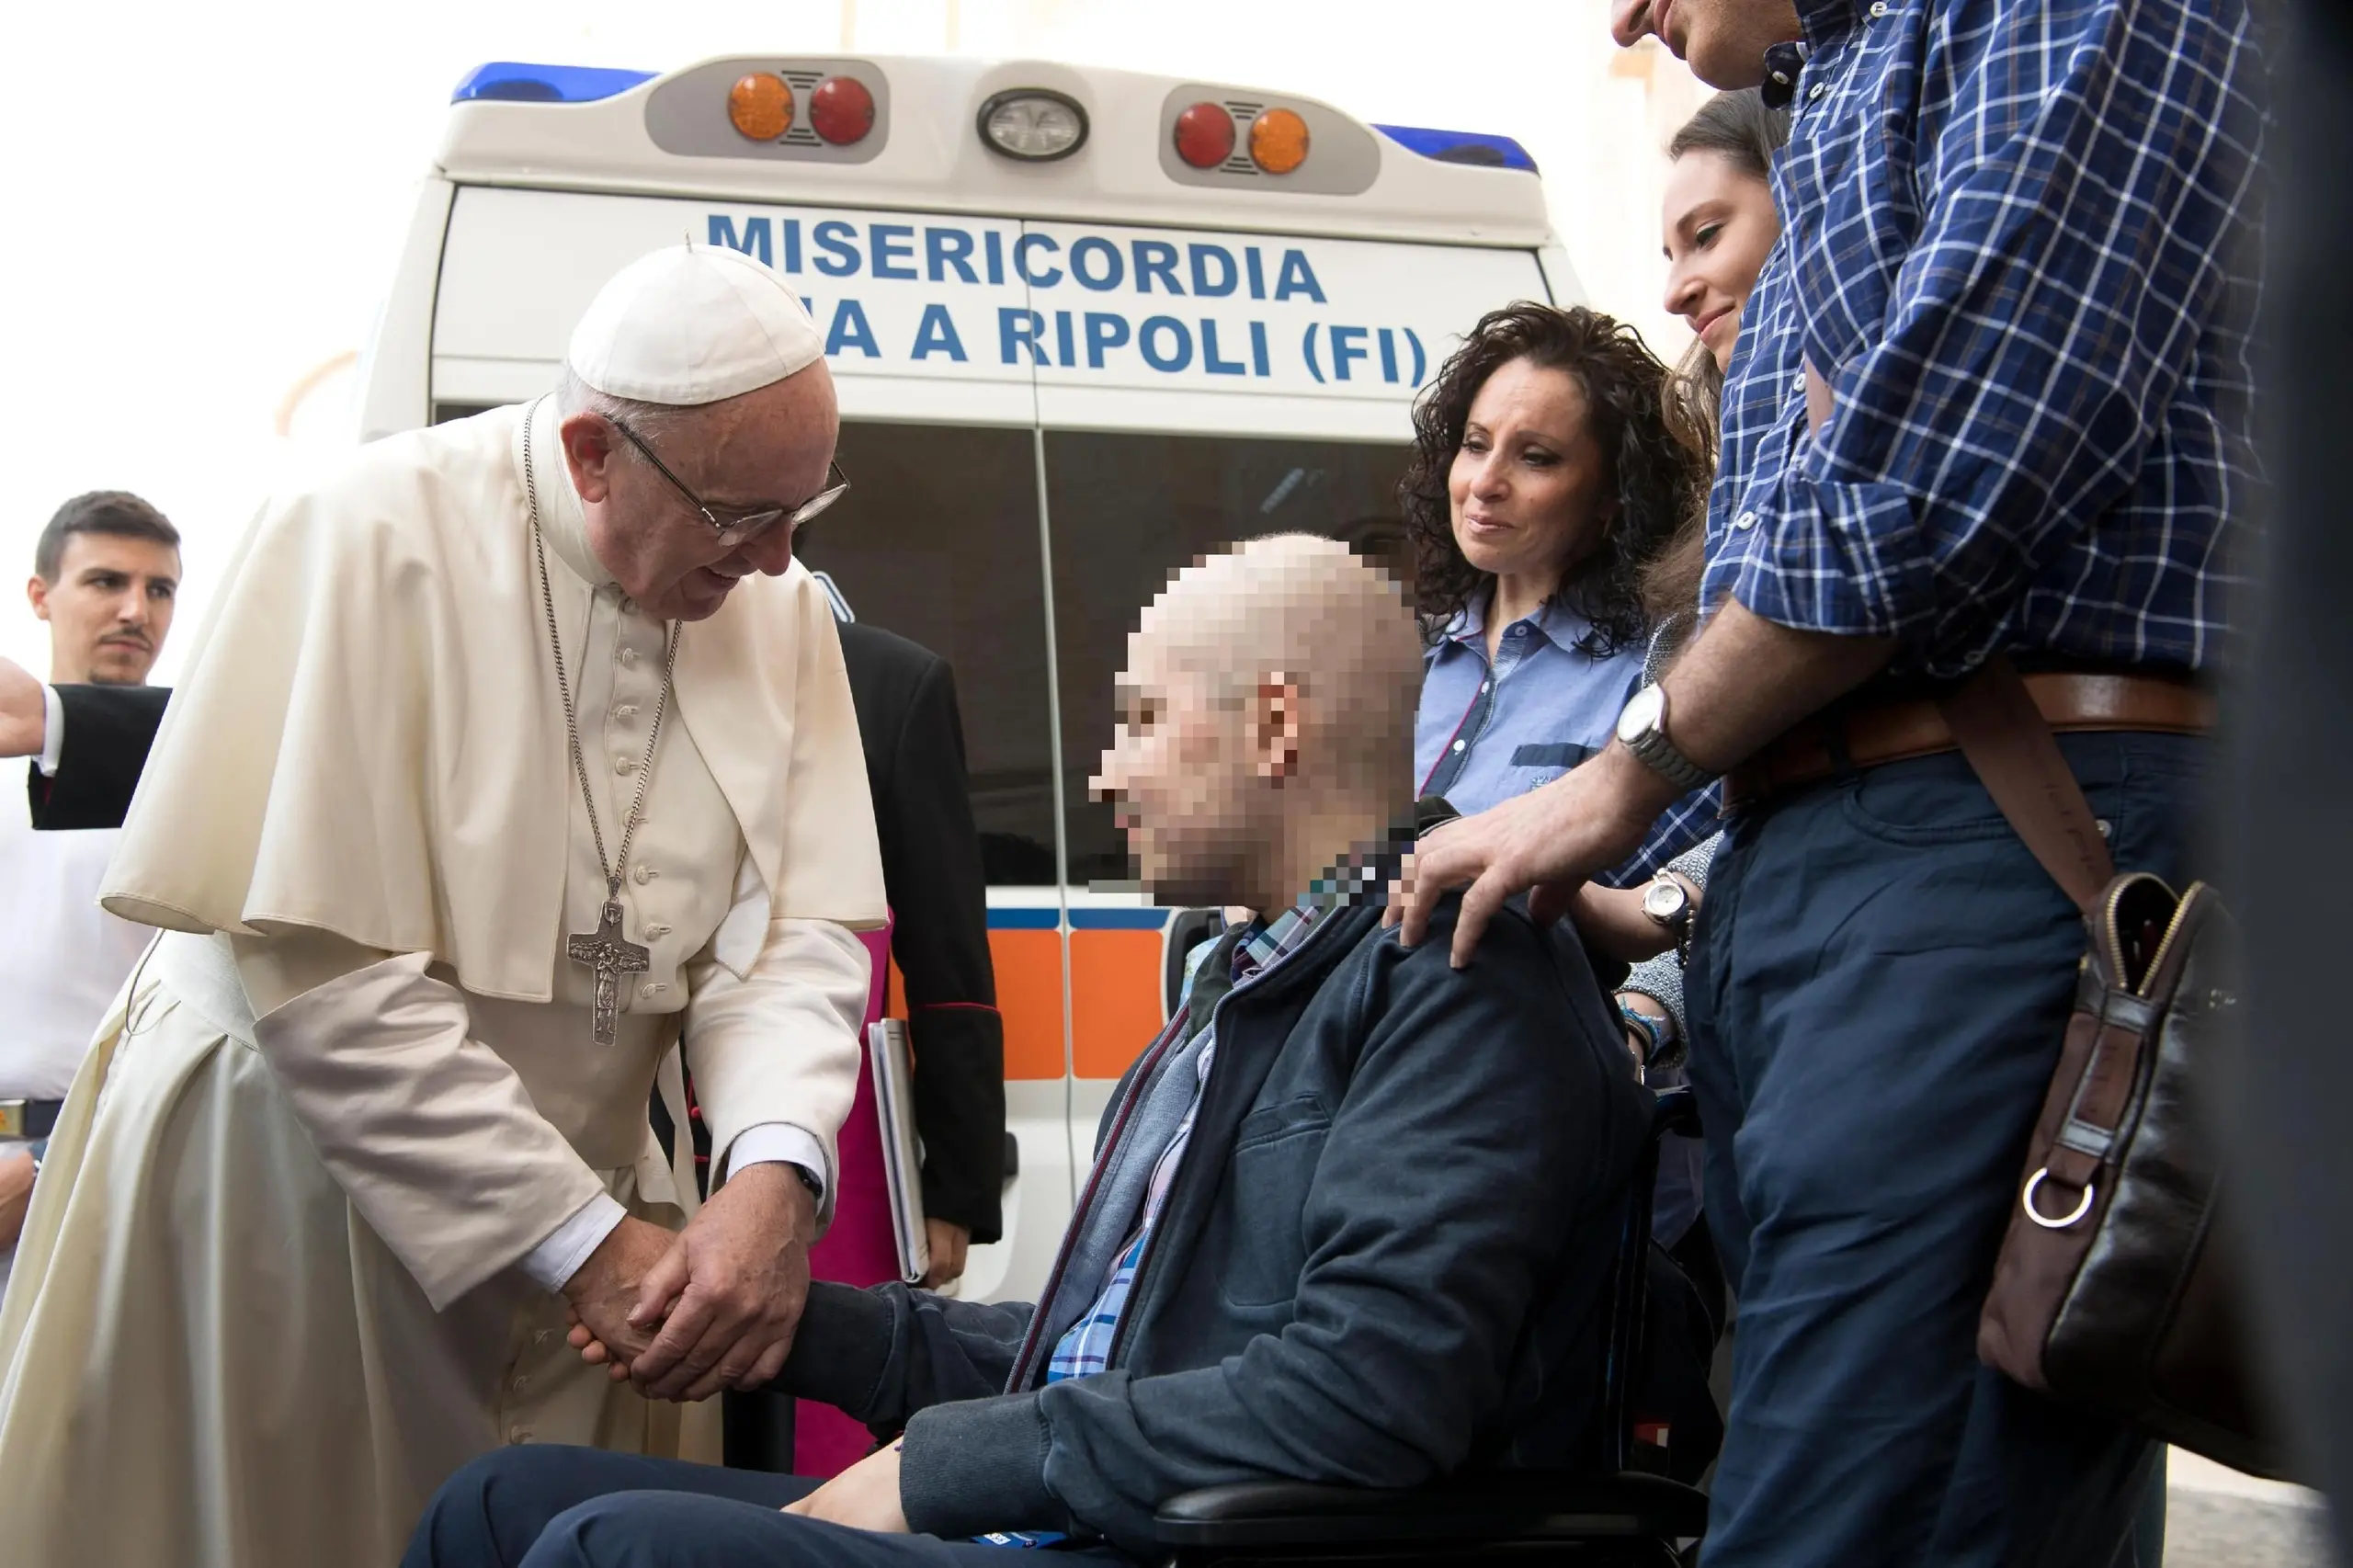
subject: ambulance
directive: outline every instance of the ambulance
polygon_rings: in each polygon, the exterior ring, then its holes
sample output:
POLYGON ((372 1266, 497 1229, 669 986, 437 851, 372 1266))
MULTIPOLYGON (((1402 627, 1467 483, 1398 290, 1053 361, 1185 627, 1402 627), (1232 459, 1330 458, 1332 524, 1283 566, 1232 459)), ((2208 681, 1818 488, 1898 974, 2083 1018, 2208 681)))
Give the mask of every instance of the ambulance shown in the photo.
POLYGON ((1222 84, 1043 62, 780 54, 720 58, 666 74, 517 63, 486 64, 460 84, 361 377, 363 434, 370 437, 535 397, 553 387, 571 325, 608 275, 648 250, 686 240, 745 252, 796 285, 824 333, 843 414, 838 460, 852 489, 802 541, 845 612, 915 639, 952 663, 984 857, 1012 1143, 1004 1242, 974 1250, 963 1290, 973 1297, 1030 1299, 1043 1283, 1112 1085, 1165 1020, 1181 957, 1203 916, 1155 906, 1138 890, 1110 812, 1086 787, 1113 728, 1112 684, 1139 610, 1179 567, 1224 541, 1278 531, 1313 531, 1382 551, 1402 538, 1394 490, 1408 458, 1410 401, 1483 312, 1515 301, 1581 299, 1526 151, 1503 136, 1366 123, 1316 100, 1222 84))

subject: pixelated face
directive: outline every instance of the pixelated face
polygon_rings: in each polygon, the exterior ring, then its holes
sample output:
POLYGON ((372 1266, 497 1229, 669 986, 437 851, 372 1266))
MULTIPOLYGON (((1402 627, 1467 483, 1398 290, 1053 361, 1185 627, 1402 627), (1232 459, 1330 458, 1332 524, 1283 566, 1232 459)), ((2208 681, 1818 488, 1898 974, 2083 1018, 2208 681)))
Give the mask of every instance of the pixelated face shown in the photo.
POLYGON ((1249 738, 1249 700, 1214 677, 1174 667, 1162 633, 1148 628, 1131 636, 1128 666, 1116 684, 1117 718, 1114 737, 1090 786, 1090 798, 1112 804, 1143 883, 1160 903, 1187 906, 1235 903, 1255 840, 1253 825, 1262 783, 1249 738))
POLYGON ((1480 572, 1532 580, 1546 594, 1600 543, 1615 503, 1607 457, 1592 433, 1584 390, 1572 373, 1516 358, 1497 368, 1474 394, 1449 477, 1454 536, 1465 557, 1480 572))

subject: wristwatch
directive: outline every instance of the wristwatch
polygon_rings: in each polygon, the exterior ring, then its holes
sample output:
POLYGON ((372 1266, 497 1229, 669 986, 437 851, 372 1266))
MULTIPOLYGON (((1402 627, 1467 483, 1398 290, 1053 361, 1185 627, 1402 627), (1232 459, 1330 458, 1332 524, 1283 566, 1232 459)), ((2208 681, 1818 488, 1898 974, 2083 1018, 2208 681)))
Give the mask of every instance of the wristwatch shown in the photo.
POLYGON ((1695 765, 1675 746, 1666 735, 1666 697, 1663 685, 1653 684, 1637 692, 1622 710, 1616 729, 1617 737, 1639 760, 1686 791, 1709 783, 1717 776, 1695 765))
POLYGON ((1688 966, 1693 910, 1691 896, 1680 880, 1670 870, 1659 870, 1644 891, 1641 905, 1645 915, 1673 935, 1678 966, 1688 966))

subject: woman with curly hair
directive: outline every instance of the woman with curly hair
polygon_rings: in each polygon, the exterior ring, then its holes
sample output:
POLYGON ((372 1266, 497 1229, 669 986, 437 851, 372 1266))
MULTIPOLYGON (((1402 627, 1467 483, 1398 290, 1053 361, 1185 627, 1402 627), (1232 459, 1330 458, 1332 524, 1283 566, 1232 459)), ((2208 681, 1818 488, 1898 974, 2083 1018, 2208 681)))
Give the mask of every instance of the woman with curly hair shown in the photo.
POLYGON ((1429 642, 1415 744, 1421 795, 1441 795, 1466 815, 1552 780, 1607 744, 1621 707, 1640 684, 1649 623, 1642 594, 1642 569, 1697 504, 1707 479, 1704 461, 1667 428, 1667 371, 1632 328, 1597 312, 1521 302, 1484 316, 1415 405, 1416 454, 1399 492, 1417 564, 1415 590, 1429 642))

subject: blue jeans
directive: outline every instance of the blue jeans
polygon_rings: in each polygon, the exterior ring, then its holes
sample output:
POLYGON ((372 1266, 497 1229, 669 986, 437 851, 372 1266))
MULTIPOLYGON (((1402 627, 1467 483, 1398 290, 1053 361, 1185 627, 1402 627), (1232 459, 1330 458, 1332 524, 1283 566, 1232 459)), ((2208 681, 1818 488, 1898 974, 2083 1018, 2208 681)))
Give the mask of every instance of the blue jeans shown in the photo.
MULTIPOLYGON (((2079 916, 2009 828, 1963 759, 1955 754, 1889 765, 1791 793, 1738 819, 1713 863, 1687 998, 1694 1033, 1691 1072, 1707 1131, 1706 1208, 1739 1304, 1732 1397, 1705 1556, 1710 1568, 1815 1568, 1826 1564, 2109 1565, 2125 1548, 2160 1450, 2133 1429, 2026 1392, 1976 1360, 1975 1331, 2032 1126, 2049 1085, 2086 941, 2079 916)), ((2203 743, 2155 734, 2086 734, 2062 739, 2120 867, 2182 880, 2203 743)))
MULTIPOLYGON (((436 1493, 403 1560, 402 1568, 1000 1568, 1019 1559, 1005 1549, 923 1536, 877 1534, 779 1512, 820 1484, 807 1479, 558 1446, 525 1446, 492 1451, 462 1468, 436 1493)), ((1124 1562, 1117 1553, 1099 1551, 1065 1554, 1124 1562)))

